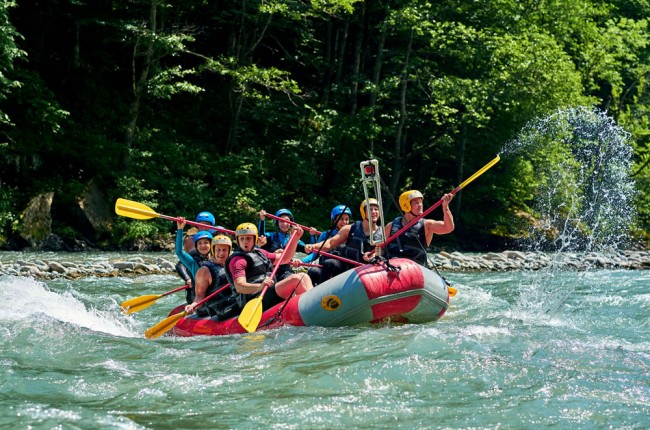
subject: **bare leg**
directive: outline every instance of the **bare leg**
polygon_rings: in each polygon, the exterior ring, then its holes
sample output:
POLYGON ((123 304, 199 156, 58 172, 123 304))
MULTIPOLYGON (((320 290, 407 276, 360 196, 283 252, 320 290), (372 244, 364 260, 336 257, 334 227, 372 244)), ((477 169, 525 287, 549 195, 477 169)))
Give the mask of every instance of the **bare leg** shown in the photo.
POLYGON ((275 286, 276 293, 281 297, 286 299, 292 294, 295 289, 297 296, 313 288, 313 285, 310 278, 305 274, 294 274, 278 282, 275 286))

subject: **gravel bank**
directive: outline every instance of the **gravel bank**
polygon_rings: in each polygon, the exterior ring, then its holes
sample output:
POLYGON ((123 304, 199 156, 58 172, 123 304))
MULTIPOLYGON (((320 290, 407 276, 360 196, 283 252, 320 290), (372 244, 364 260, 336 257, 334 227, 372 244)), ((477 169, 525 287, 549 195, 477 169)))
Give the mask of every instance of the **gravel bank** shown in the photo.
MULTIPOLYGON (((591 253, 573 253, 553 254, 538 252, 504 251, 505 252, 478 254, 474 253, 442 252, 432 254, 432 261, 439 270, 458 272, 489 271, 539 270, 553 266, 560 270, 621 269, 637 270, 650 269, 650 251, 621 251, 609 254, 591 253)), ((167 258, 155 258, 131 257, 130 258, 101 261, 76 262, 61 260, 32 259, 26 258, 8 262, 0 262, 0 275, 31 276, 41 279, 66 278, 71 279, 92 276, 104 277, 149 275, 158 274, 174 274, 176 261, 173 257, 167 258)))

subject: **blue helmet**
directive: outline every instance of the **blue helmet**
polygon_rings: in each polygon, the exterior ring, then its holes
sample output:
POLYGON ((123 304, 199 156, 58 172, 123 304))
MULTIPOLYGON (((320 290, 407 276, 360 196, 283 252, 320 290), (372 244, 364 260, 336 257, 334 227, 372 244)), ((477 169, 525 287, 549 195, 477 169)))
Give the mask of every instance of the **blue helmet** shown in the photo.
MULTIPOLYGON (((289 218, 292 222, 294 221, 294 217, 290 210, 286 209, 281 209, 276 212, 275 216, 278 217, 285 215, 289 216, 289 218)), ((275 227, 279 229, 279 224, 278 220, 274 220, 274 223, 275 227)))
POLYGON ((352 218, 352 214, 350 208, 346 205, 336 205, 331 212, 331 221, 334 222, 337 217, 342 214, 348 214, 352 218))
POLYGON ((213 214, 209 212, 205 211, 199 213, 196 218, 196 222, 206 222, 213 226, 215 225, 215 218, 213 214))
POLYGON ((195 247, 196 247, 196 243, 201 239, 208 239, 211 243, 213 239, 213 238, 212 234, 210 232, 206 231, 199 231, 198 233, 194 234, 193 238, 195 247))

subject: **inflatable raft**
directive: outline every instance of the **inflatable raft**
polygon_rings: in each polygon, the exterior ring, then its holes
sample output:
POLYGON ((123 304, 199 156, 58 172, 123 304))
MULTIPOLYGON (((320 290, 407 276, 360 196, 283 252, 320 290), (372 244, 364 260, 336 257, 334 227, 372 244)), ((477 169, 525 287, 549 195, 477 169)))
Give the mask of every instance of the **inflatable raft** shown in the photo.
MULTIPOLYGON (((363 323, 375 323, 388 320, 417 323, 434 321, 441 317, 448 308, 449 292, 446 282, 436 273, 410 260, 398 258, 390 259, 391 266, 399 267, 399 271, 388 270, 386 263, 370 264, 349 270, 305 293, 264 311, 257 331, 271 329, 287 325, 333 327, 350 326, 363 323)), ((221 321, 191 316, 179 320, 171 333, 178 336, 219 335, 247 333, 235 318, 221 321)), ((169 314, 182 311, 181 305, 169 314)))

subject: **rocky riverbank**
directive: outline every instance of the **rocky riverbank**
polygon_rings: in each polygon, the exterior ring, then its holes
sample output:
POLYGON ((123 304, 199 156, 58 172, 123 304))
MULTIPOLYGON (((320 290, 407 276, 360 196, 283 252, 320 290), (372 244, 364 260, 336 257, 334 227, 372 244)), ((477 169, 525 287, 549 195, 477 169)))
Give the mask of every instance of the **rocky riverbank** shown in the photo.
MULTIPOLYGON (((504 251, 505 252, 483 254, 452 252, 441 252, 432 254, 431 260, 439 270, 459 272, 480 271, 540 270, 553 266, 560 270, 626 269, 633 270, 650 269, 650 251, 622 251, 608 254, 594 253, 573 253, 553 254, 538 252, 504 251)), ((56 261, 43 258, 31 259, 24 255, 22 259, 0 262, 0 275, 29 276, 41 279, 65 278, 70 279, 93 276, 103 277, 151 275, 156 274, 174 274, 176 261, 173 256, 152 258, 136 256, 125 258, 108 258, 104 260, 68 261, 60 258, 56 261)))

